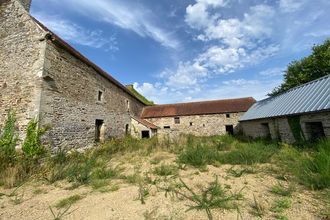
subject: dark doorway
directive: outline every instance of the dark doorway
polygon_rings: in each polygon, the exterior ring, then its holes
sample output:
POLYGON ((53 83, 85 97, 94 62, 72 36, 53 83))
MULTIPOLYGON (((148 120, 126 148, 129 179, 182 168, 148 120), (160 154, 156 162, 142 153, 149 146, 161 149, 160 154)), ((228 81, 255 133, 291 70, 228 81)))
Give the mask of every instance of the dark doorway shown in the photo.
POLYGON ((267 138, 271 137, 270 128, 269 127, 269 123, 261 123, 262 133, 263 131, 263 137, 266 137, 267 138))
POLYGON ((150 138, 150 131, 142 131, 142 132, 141 135, 142 133, 142 138, 150 138))
POLYGON ((95 124, 95 140, 96 142, 100 142, 101 138, 101 131, 104 121, 102 120, 96 119, 95 124))
POLYGON ((312 141, 316 141, 320 139, 325 137, 325 135, 323 127, 322 122, 310 122, 306 123, 306 131, 309 135, 309 139, 312 141))
POLYGON ((226 132, 227 134, 232 135, 234 134, 234 130, 233 125, 227 125, 225 126, 226 132))

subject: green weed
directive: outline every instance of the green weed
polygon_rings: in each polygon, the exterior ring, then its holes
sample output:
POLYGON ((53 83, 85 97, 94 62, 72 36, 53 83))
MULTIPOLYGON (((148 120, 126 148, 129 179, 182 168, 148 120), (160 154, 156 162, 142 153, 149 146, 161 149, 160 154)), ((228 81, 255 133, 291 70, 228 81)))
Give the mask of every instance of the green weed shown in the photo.
POLYGON ((291 197, 293 192, 295 191, 295 187, 291 184, 290 185, 286 187, 280 183, 279 183, 276 185, 272 186, 272 188, 270 190, 271 193, 282 196, 286 196, 291 197))
POLYGON ((165 176, 174 175, 178 174, 178 169, 177 167, 173 165, 161 164, 161 165, 155 168, 154 170, 154 174, 161 176, 165 176))
POLYGON ((264 205, 259 201, 256 198, 254 194, 253 196, 253 203, 250 205, 252 209, 251 214, 252 214, 258 217, 262 217, 265 213, 266 210, 264 205))
POLYGON ((277 213, 281 213, 286 209, 287 209, 291 207, 291 200, 287 198, 283 198, 279 199, 275 200, 275 201, 273 205, 270 210, 273 212, 277 213))
POLYGON ((79 195, 75 195, 71 196, 67 198, 61 200, 54 206, 58 209, 69 207, 70 207, 75 203, 84 198, 83 196, 79 195))
POLYGON ((213 220, 213 216, 211 210, 214 209, 230 210, 233 209, 239 211, 239 207, 237 202, 243 198, 242 190, 237 193, 233 193, 229 192, 226 188, 222 187, 218 181, 218 177, 216 177, 215 181, 211 183, 205 188, 201 188, 199 193, 195 191, 190 187, 181 179, 179 185, 173 185, 163 189, 166 192, 165 195, 169 193, 176 196, 180 198, 184 198, 194 203, 196 205, 189 205, 189 209, 186 211, 195 210, 204 210, 206 213, 209 220, 213 220))

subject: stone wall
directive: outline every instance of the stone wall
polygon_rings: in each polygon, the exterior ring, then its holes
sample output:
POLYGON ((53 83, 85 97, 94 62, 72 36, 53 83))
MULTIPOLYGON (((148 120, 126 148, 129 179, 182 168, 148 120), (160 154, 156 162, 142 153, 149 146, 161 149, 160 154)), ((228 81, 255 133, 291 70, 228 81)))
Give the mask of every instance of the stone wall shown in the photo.
MULTIPOLYGON (((270 135, 272 139, 279 139, 284 142, 289 143, 294 143, 295 139, 290 127, 287 117, 277 117, 279 118, 261 119, 257 120, 245 121, 240 122, 241 127, 244 134, 251 137, 255 138, 262 137, 266 137, 267 133, 266 129, 263 124, 268 123, 270 135)), ((326 137, 330 137, 330 112, 322 112, 320 113, 305 114, 300 116, 300 122, 301 128, 307 140, 311 138, 311 136, 306 128, 306 123, 311 122, 322 122, 323 127, 326 137)))
POLYGON ((28 122, 39 114, 38 112, 40 100, 41 78, 43 66, 44 50, 46 42, 42 40, 45 33, 32 21, 28 13, 19 2, 13 0, 6 1, 0 5, 0 129, 3 125, 7 117, 7 113, 11 108, 16 114, 20 140, 24 138, 25 129, 28 122))
POLYGON ((102 139, 106 139, 113 137, 124 136, 126 132, 126 125, 130 126, 131 120, 130 114, 138 116, 141 112, 144 105, 109 80, 99 74, 95 69, 67 51, 55 42, 48 40, 47 42, 45 66, 43 77, 43 89, 41 97, 41 121, 43 125, 50 125, 51 129, 48 133, 48 139, 51 145, 56 146, 64 146, 74 148, 92 146, 95 142, 95 138, 96 120, 103 120, 102 133, 102 139), (98 101, 99 92, 102 92, 102 100, 98 101))
POLYGON ((179 116, 180 120, 180 124, 175 124, 175 117, 150 118, 146 119, 147 120, 159 127, 158 131, 157 133, 161 136, 168 136, 171 138, 179 135, 180 134, 192 134, 198 136, 204 136, 219 135, 226 134, 226 125, 233 125, 235 134, 239 131, 238 119, 245 113, 229 113, 229 118, 226 117, 226 114, 217 114, 201 115, 183 116, 179 116), (170 126, 170 128, 163 128, 166 126, 170 126))
POLYGON ((31 0, 19 0, 19 1, 27 11, 29 11, 31 6, 31 0))

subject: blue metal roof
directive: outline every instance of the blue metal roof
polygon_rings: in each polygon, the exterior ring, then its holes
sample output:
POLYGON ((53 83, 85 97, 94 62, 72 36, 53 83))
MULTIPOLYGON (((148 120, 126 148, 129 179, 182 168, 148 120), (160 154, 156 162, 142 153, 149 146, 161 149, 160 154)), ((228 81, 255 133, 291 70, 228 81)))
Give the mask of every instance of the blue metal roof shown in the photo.
POLYGON ((321 78, 291 89, 283 93, 276 96, 272 97, 256 102, 240 119, 240 121, 244 121, 258 119, 275 117, 298 114, 328 110, 330 110, 330 74, 321 78))

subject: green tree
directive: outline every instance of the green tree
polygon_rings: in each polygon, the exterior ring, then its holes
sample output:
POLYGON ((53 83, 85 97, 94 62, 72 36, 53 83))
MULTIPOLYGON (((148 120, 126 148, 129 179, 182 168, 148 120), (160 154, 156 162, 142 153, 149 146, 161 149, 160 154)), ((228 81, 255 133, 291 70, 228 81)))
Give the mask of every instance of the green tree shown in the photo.
POLYGON ((321 77, 330 74, 330 37, 322 44, 313 46, 311 55, 301 59, 301 60, 291 62, 287 68, 284 75, 284 82, 280 86, 275 88, 268 96, 274 96, 286 91, 292 88, 303 84, 321 77))

